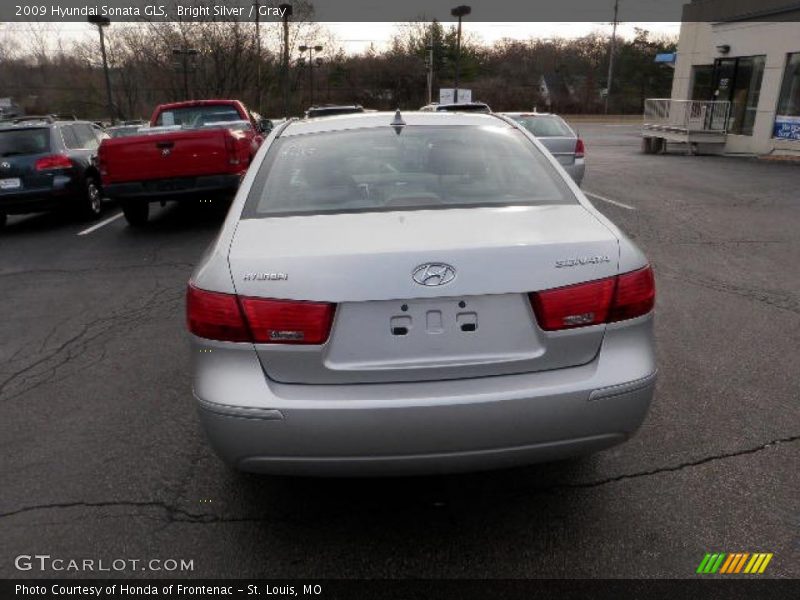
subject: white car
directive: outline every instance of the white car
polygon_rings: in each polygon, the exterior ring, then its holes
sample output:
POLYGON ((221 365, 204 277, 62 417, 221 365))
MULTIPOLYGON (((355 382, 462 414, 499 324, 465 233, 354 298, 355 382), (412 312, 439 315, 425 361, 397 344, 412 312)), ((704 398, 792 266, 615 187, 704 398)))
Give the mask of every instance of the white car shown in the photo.
POLYGON ((654 275, 644 256, 613 224, 596 211, 558 163, 529 132, 510 119, 487 113, 373 113, 289 122, 277 128, 263 144, 243 182, 220 233, 193 274, 187 292, 187 319, 192 341, 193 391, 208 438, 221 457, 237 469, 264 473, 318 475, 370 475, 434 473, 506 467, 595 451, 624 441, 640 427, 652 399, 656 373, 653 338, 654 275))

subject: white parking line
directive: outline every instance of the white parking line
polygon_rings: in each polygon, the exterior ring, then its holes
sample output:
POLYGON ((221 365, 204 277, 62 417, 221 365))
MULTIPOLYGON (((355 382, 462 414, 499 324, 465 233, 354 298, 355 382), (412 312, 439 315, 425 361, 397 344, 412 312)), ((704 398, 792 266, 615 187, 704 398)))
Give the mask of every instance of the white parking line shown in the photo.
POLYGON ((123 216, 122 212, 119 213, 100 222, 78 233, 77 235, 80 236, 86 235, 114 221, 123 216))
POLYGON ((636 208, 632 206, 622 203, 618 201, 607 198, 594 193, 590 192, 584 190, 584 194, 591 197, 604 202, 609 203, 622 208, 629 210, 636 210, 636 208))

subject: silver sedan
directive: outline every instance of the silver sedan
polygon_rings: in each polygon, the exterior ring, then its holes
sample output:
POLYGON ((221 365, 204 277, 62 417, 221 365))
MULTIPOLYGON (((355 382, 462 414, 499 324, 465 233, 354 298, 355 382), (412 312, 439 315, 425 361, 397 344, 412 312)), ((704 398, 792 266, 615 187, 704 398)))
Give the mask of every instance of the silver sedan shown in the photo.
POLYGON ((654 279, 646 258, 616 226, 594 209, 560 165, 525 128, 510 119, 488 114, 400 112, 360 114, 286 123, 276 128, 262 146, 241 186, 222 229, 191 277, 187 293, 187 317, 193 357, 193 393, 210 443, 227 463, 240 470, 274 474, 327 475, 374 475, 436 473, 508 467, 592 452, 623 442, 640 427, 652 399, 656 373, 653 338, 654 279))
POLYGON ((559 116, 551 113, 518 113, 502 113, 518 122, 535 136, 554 156, 576 183, 580 186, 585 175, 585 144, 575 131, 559 116))

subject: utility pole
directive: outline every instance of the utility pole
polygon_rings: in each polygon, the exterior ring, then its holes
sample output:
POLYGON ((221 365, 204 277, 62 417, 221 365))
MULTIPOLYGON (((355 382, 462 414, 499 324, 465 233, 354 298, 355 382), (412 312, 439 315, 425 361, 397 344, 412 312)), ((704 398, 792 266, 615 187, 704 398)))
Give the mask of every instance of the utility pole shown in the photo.
POLYGON ((614 16, 612 34, 610 46, 609 63, 604 112, 608 115, 609 105, 609 100, 611 95, 614 65, 616 41, 616 33, 618 21, 618 6, 619 0, 615 0, 614 7, 614 16))
POLYGON ((89 23, 97 26, 100 35, 101 51, 103 66, 107 98, 107 108, 112 126, 115 122, 112 93, 111 88, 110 75, 108 66, 106 50, 104 40, 104 27, 110 26, 111 20, 107 17, 96 15, 92 15, 87 18, 89 23))
POLYGON ((283 45, 282 68, 283 104, 283 116, 288 118, 289 112, 289 24, 289 17, 293 14, 292 4, 280 4, 278 8, 282 10, 283 30, 283 45))
POLYGON ((183 72, 184 94, 184 100, 190 100, 188 78, 188 56, 196 56, 200 52, 196 49, 183 47, 185 48, 174 48, 172 51, 173 55, 181 56, 183 72))
POLYGON ((255 9, 255 36, 256 58, 256 110, 260 113, 261 111, 262 93, 262 71, 261 48, 260 25, 260 0, 254 0, 253 5, 255 9))
POLYGON ((460 74, 461 42, 462 22, 462 18, 470 14, 471 12, 471 7, 466 5, 459 5, 451 10, 451 15, 458 18, 457 41, 456 58, 454 84, 454 103, 458 103, 459 80, 460 74))

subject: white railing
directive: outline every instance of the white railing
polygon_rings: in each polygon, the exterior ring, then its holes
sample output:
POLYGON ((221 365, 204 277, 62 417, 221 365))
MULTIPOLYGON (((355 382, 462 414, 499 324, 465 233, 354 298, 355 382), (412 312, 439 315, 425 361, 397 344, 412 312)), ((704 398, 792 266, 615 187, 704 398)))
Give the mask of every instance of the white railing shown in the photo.
POLYGON ((731 105, 729 101, 705 101, 662 99, 645 99, 644 127, 682 130, 686 132, 704 132, 727 133, 731 105))

